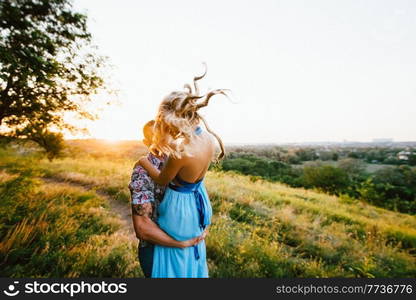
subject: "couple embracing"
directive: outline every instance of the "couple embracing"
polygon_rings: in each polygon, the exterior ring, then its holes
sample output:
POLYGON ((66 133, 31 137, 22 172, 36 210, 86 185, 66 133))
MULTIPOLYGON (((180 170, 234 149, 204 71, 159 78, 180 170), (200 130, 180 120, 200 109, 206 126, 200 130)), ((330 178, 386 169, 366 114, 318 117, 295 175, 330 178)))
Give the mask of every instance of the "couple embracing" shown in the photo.
POLYGON ((211 223, 212 209, 203 179, 213 159, 221 159, 224 155, 224 149, 222 141, 215 133, 211 131, 203 117, 198 112, 200 108, 207 106, 211 97, 218 94, 226 95, 223 89, 214 90, 204 95, 199 95, 197 81, 205 76, 206 72, 201 76, 194 78, 194 89, 187 84, 184 91, 175 91, 166 96, 159 106, 156 118, 145 125, 143 129, 144 137, 143 143, 149 148, 149 154, 140 158, 134 167, 130 184, 133 225, 139 241, 138 254, 141 267, 146 277, 159 278, 204 278, 208 277, 205 240, 208 225, 211 223), (215 158, 216 150, 215 138, 218 142, 221 149, 219 156, 215 158))

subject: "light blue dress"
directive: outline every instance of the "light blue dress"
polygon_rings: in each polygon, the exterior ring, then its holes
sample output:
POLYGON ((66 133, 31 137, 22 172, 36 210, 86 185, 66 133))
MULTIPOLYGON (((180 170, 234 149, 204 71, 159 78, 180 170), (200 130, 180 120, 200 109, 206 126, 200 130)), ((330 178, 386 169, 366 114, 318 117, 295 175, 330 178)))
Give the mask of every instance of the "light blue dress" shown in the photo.
MULTIPOLYGON (((190 183, 183 180, 176 176, 176 180, 181 186, 170 183, 166 189, 164 197, 159 207, 159 216, 157 220, 159 227, 173 238, 180 241, 184 241, 201 235, 204 229, 211 223, 212 209, 208 195, 202 179, 195 183, 190 183)), ((192 247, 182 248, 168 247, 159 245, 155 245, 154 252, 152 274, 151 278, 208 278, 208 271, 205 242, 204 240, 192 247)))

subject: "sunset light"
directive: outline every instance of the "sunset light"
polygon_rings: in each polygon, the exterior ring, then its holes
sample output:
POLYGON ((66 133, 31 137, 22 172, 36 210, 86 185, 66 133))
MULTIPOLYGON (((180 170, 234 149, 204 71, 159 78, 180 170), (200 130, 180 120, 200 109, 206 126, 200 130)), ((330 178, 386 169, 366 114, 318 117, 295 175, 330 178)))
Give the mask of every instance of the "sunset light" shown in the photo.
POLYGON ((89 14, 88 24, 101 53, 107 55, 114 66, 112 84, 121 91, 118 99, 123 106, 109 109, 94 126, 89 126, 92 137, 115 139, 135 139, 141 126, 155 115, 158 103, 172 90, 181 90, 185 83, 191 83, 193 77, 202 71, 202 62, 208 63, 208 75, 201 85, 202 91, 214 87, 231 89, 238 101, 234 104, 222 97, 215 98, 209 107, 203 111, 213 128, 223 137, 226 143, 272 143, 334 141, 370 141, 375 138, 392 138, 396 141, 416 140, 416 124, 413 117, 416 113, 414 81, 416 66, 416 42, 413 37, 416 29, 415 5, 405 2, 383 1, 383 5, 369 1, 324 1, 326 9, 320 9, 316 1, 262 1, 262 5, 238 1, 212 1, 206 2, 180 1, 171 2, 111 1, 92 0, 87 1, 75 1, 76 8, 89 14))
POLYGON ((0 270, 1 294, 62 299, 114 298, 160 299, 198 297, 213 299, 291 299, 295 297, 362 299, 388 295, 390 299, 408 298, 416 289, 416 0, 288 0, 228 1, 162 0, 0 0, 0 270), (186 278, 216 279, 190 281, 186 278))

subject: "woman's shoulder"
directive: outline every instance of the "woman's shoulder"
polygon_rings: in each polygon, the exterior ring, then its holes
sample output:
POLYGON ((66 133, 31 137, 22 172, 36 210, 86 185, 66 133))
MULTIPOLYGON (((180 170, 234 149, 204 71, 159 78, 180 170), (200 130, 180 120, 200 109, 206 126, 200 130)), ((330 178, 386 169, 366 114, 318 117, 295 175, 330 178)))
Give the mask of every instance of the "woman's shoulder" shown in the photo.
POLYGON ((217 147, 216 139, 215 138, 211 133, 207 132, 205 132, 205 143, 206 141, 205 147, 206 151, 210 153, 210 155, 214 155, 217 147))

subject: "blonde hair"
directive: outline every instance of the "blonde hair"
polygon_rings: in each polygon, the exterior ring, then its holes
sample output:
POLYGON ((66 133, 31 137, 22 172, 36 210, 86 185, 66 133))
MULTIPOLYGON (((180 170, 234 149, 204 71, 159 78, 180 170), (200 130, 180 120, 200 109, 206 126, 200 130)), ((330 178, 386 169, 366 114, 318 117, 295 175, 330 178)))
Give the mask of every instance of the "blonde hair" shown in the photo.
POLYGON ((223 159, 225 153, 224 145, 220 137, 210 129, 206 121, 198 112, 200 108, 207 106, 211 97, 220 94, 227 96, 224 89, 216 89, 211 91, 204 95, 199 95, 199 90, 197 81, 201 79, 206 75, 207 69, 205 64, 205 72, 200 76, 196 76, 193 81, 194 85, 194 91, 188 83, 184 87, 185 91, 176 91, 172 92, 164 98, 159 107, 154 126, 152 144, 149 150, 155 153, 159 152, 175 158, 181 158, 183 155, 188 156, 193 156, 190 150, 197 137, 195 129, 202 121, 207 131, 213 135, 218 141, 221 151, 216 160, 223 159))

